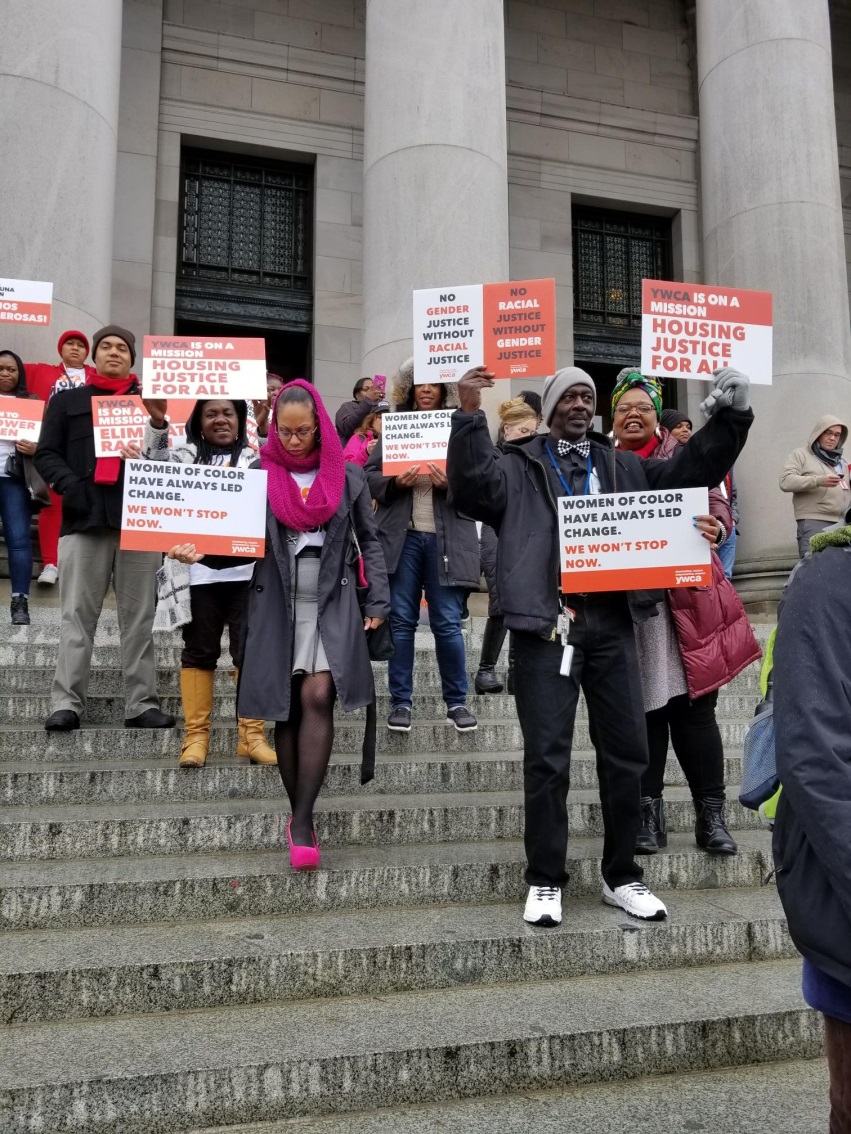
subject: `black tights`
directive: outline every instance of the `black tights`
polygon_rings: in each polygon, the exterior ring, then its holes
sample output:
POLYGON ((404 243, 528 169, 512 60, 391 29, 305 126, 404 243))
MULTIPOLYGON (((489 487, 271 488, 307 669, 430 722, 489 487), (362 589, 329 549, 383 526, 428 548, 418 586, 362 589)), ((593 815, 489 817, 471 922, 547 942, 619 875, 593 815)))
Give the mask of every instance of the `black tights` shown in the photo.
POLYGON ((295 845, 312 846, 313 808, 324 780, 332 749, 334 729, 333 714, 336 691, 331 673, 326 671, 310 675, 297 675, 292 678, 289 720, 275 724, 275 744, 279 771, 292 809, 291 836, 295 845))
POLYGON ((684 772, 693 798, 723 797, 725 791, 723 742, 715 716, 718 693, 715 691, 690 701, 687 694, 673 697, 664 707, 645 713, 648 738, 649 763, 642 780, 642 795, 654 798, 662 797, 669 737, 678 760, 684 772))

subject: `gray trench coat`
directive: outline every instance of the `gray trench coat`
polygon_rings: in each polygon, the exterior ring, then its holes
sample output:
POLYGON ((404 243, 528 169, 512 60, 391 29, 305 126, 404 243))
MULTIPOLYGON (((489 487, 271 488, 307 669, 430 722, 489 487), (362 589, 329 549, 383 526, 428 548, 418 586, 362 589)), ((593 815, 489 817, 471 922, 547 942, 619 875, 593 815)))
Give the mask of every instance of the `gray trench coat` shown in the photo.
MULTIPOLYGON (((389 589, 383 554, 379 544, 369 491, 361 469, 349 462, 340 507, 328 523, 320 561, 318 609, 320 633, 342 709, 349 711, 371 704, 375 694, 372 668, 356 593, 357 565, 351 530, 353 522, 363 556, 368 584, 365 616, 388 619, 390 610, 389 589)), ((289 719, 293 638, 292 557, 286 540, 290 533, 268 509, 266 556, 257 562, 251 582, 238 695, 238 716, 254 719, 285 721, 289 719)))

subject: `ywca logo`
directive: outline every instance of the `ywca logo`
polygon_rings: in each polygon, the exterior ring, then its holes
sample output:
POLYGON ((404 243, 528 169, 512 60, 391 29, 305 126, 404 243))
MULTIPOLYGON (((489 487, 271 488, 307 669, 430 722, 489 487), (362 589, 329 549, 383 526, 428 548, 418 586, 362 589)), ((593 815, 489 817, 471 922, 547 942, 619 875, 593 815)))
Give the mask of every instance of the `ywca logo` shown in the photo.
POLYGON ((525 374, 526 368, 522 365, 510 365, 510 372, 513 374, 525 374))
POLYGON ((256 541, 245 541, 233 540, 231 547, 232 554, 251 555, 256 554, 258 549, 256 541))
POLYGON ((676 585, 701 585, 704 581, 703 573, 692 569, 683 569, 675 571, 675 581, 676 585))

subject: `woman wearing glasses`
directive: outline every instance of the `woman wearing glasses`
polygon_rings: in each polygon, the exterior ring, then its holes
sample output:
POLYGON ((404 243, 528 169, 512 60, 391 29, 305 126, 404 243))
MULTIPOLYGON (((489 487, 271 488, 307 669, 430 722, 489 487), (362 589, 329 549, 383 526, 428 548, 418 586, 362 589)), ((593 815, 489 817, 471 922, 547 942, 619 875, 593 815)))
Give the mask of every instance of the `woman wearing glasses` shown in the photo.
MULTIPOLYGON (((726 827, 723 743, 715 715, 718 691, 761 654, 738 594, 726 577, 716 552, 712 551, 713 586, 704 588, 684 588, 667 591, 658 616, 634 627, 643 688, 650 763, 642 780, 642 825, 635 852, 648 855, 667 845, 667 831, 662 794, 669 738, 686 777, 696 812, 695 836, 698 846, 711 853, 736 854, 737 846, 726 827)), ((661 386, 657 380, 629 369, 621 371, 612 396, 615 445, 649 461, 669 460, 681 446, 677 438, 659 424, 662 413, 661 386)), ((710 514, 695 517, 695 525, 715 549, 720 546, 733 524, 729 503, 718 489, 709 490, 710 514)))
MULTIPOLYGON (((488 617, 485 627, 479 664, 474 680, 474 685, 477 695, 502 693, 503 685, 495 671, 506 633, 496 591, 498 537, 492 526, 482 525, 480 540, 482 570, 488 586, 488 617)), ((499 404, 498 411, 502 440, 497 443, 494 454, 497 458, 503 454, 505 444, 523 444, 537 433, 541 420, 536 410, 522 395, 499 404)), ((513 669, 509 652, 508 692, 513 693, 513 669)))
POLYGON ((340 440, 316 389, 299 378, 283 386, 274 401, 267 442, 260 451, 260 466, 268 472, 268 494, 266 556, 257 562, 250 586, 238 703, 239 714, 275 721, 275 745, 280 774, 292 809, 287 834, 291 865, 296 870, 316 870, 321 859, 312 813, 330 760, 334 734, 333 711, 336 697, 346 712, 372 704, 375 690, 365 631, 379 626, 389 615, 390 605, 387 573, 378 539, 370 495, 361 467, 344 461, 340 440), (367 583, 366 600, 362 611, 357 598, 359 547, 367 583))

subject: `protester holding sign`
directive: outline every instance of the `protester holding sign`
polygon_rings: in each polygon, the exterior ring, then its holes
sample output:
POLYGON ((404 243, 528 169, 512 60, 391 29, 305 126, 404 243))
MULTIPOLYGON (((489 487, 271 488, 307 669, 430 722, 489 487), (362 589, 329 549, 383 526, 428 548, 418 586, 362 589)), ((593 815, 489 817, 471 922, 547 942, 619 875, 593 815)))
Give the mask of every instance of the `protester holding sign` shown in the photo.
POLYGON ((524 740, 525 839, 529 892, 523 919, 545 927, 560 923, 568 835, 566 803, 574 722, 580 686, 584 692, 595 737, 605 838, 602 863, 604 901, 642 919, 664 919, 667 909, 642 882, 642 868, 634 861, 635 842, 640 826, 640 783, 648 761, 641 686, 632 624, 657 615, 660 592, 565 593, 560 584, 558 499, 599 493, 716 485, 741 450, 752 420, 747 377, 730 371, 720 372, 706 406, 711 420, 668 462, 641 462, 634 454, 615 450, 610 439, 589 430, 597 406, 594 379, 577 367, 568 367, 545 380, 543 400, 544 424, 550 431, 521 445, 506 443, 504 457, 495 462, 485 416, 480 410, 481 390, 494 380, 482 367, 469 370, 460 384, 461 411, 454 415, 448 458, 448 478, 456 507, 495 528, 499 536, 497 584, 504 621, 515 640, 515 698, 524 740))
MULTIPOLYGON (((33 509, 32 483, 30 465, 36 446, 33 441, 16 438, 11 427, 5 424, 0 429, 0 515, 8 556, 11 591, 10 613, 12 625, 30 625, 28 604, 33 562, 30 528, 33 509)), ((0 398, 26 399, 28 395, 24 365, 20 358, 12 351, 4 350, 0 352, 0 398)))
MULTIPOLYGON (((659 615, 634 626, 642 683, 649 755, 649 765, 642 779, 641 828, 636 841, 636 854, 652 854, 668 844, 663 789, 669 739, 687 779, 696 813, 695 836, 697 845, 711 853, 736 854, 737 846, 726 826, 723 742, 715 715, 719 690, 762 654, 741 601, 725 573, 719 557, 713 553, 711 587, 670 589, 659 607, 659 615)), ((622 371, 611 398, 616 446, 647 461, 668 461, 677 454, 681 442, 659 423, 663 415, 660 382, 629 369, 622 371)), ((734 525, 729 504, 718 488, 709 492, 710 514, 695 516, 695 525, 715 549, 734 525)))
POLYGON ((377 386, 372 377, 363 377, 356 382, 353 391, 353 400, 345 403, 338 409, 335 420, 335 426, 341 442, 345 445, 367 416, 373 412, 377 404, 384 400, 385 394, 383 387, 377 386))
POLYGON ((53 710, 44 725, 49 732, 77 729, 85 709, 92 647, 103 600, 112 582, 118 613, 125 692, 125 726, 151 729, 173 727, 176 720, 160 710, 156 687, 155 653, 151 631, 154 614, 155 574, 161 558, 155 553, 119 550, 123 494, 123 461, 118 457, 96 459, 92 410, 93 397, 140 392, 131 370, 135 357, 135 338, 129 330, 111 324, 98 330, 93 338, 94 372, 88 375, 84 386, 63 393, 49 401, 35 458, 36 468, 63 501, 63 515, 59 550, 61 623, 59 654, 51 696, 53 710))
MULTIPOLYGON (((214 681, 224 629, 228 628, 230 653, 234 666, 238 666, 245 629, 249 587, 255 560, 230 556, 198 554, 194 543, 173 546, 161 571, 161 600, 168 603, 188 581, 189 610, 178 613, 168 627, 181 625, 184 645, 181 657, 181 692, 185 723, 185 734, 179 762, 181 767, 203 767, 207 759, 214 694, 214 681)), ((248 443, 246 428, 248 411, 246 401, 198 400, 186 424, 186 445, 170 448, 167 403, 147 402, 151 418, 145 432, 142 455, 145 459, 223 467, 248 468, 257 455, 248 443)), ((238 745, 236 755, 260 764, 275 764, 278 758, 265 740, 264 720, 238 718, 238 745)), ((138 456, 138 449, 128 445, 121 454, 127 458, 138 456)))
MULTIPOLYGON (((413 699, 414 634, 419 623, 423 591, 427 601, 448 721, 460 732, 477 729, 477 720, 466 707, 467 687, 466 655, 461 625, 465 591, 479 588, 480 558, 476 523, 458 512, 448 492, 447 474, 433 462, 417 465, 398 475, 383 474, 383 447, 379 443, 366 464, 367 481, 377 504, 378 530, 390 577, 391 621, 397 650, 387 665, 392 706, 387 727, 394 731, 410 731, 413 699)), ((402 364, 395 378, 394 409, 411 414, 455 407, 458 399, 455 383, 415 385, 413 358, 402 364)))
POLYGON ((316 870, 321 859, 312 815, 331 754, 334 733, 333 710, 336 697, 345 711, 372 705, 376 693, 365 631, 378 628, 390 613, 386 570, 377 535, 370 496, 361 468, 343 461, 341 444, 317 390, 299 378, 285 385, 276 398, 267 442, 260 451, 260 465, 268 472, 267 554, 257 564, 251 585, 238 700, 239 715, 275 721, 275 741, 279 770, 293 812, 286 829, 292 868, 316 870), (358 600, 359 565, 366 574, 365 601, 362 610, 358 600))
POLYGON ((809 541, 811 536, 840 521, 851 504, 851 481, 848 462, 843 457, 843 449, 848 436, 848 426, 834 415, 824 415, 816 421, 805 446, 793 450, 788 456, 780 478, 780 490, 793 494, 794 513, 797 527, 797 542, 800 559, 809 554, 809 541))
MULTIPOLYGON (((89 342, 83 332, 71 329, 64 331, 57 342, 60 363, 26 363, 27 380, 30 390, 45 403, 56 393, 84 385, 87 371, 86 361, 89 351, 89 342)), ((61 498, 50 490, 50 504, 41 510, 38 517, 39 539, 43 567, 37 581, 41 585, 55 585, 58 579, 58 546, 62 516, 61 498)))

